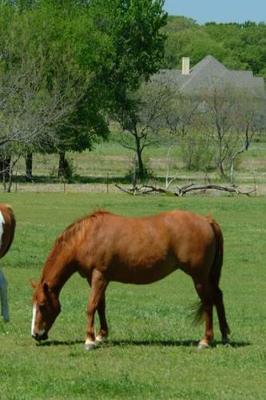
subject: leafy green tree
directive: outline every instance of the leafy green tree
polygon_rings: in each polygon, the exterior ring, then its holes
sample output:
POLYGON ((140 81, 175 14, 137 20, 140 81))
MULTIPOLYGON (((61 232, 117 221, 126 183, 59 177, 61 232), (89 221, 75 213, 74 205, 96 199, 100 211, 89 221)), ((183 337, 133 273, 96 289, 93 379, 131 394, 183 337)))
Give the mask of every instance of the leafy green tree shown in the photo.
POLYGON ((228 24, 217 24, 213 23, 205 25, 204 29, 209 35, 222 44, 228 54, 221 61, 230 68, 252 70, 254 74, 263 76, 266 63, 266 44, 265 40, 266 30, 266 23, 257 23, 248 21, 243 24, 238 24, 234 23, 228 24))
POLYGON ((91 0, 90 3, 91 12, 94 18, 95 25, 103 32, 111 37, 112 43, 111 53, 109 54, 110 60, 107 65, 103 65, 103 69, 100 71, 101 77, 113 90, 116 96, 116 100, 119 101, 119 95, 127 88, 133 89, 138 88, 141 80, 146 79, 160 67, 164 49, 164 36, 161 31, 161 27, 166 24, 166 15, 163 10, 163 0, 91 0))
MULTIPOLYGON (((62 26, 58 50, 59 54, 64 53, 68 42, 73 59, 84 77, 87 81, 86 86, 77 103, 75 108, 66 123, 61 125, 56 131, 56 141, 46 151, 55 151, 59 153, 59 165, 58 174, 63 176, 68 168, 68 163, 65 155, 67 151, 83 151, 86 149, 92 149, 95 141, 100 137, 106 139, 109 133, 106 107, 106 88, 104 91, 102 83, 96 76, 98 67, 107 63, 111 40, 105 33, 101 32, 95 27, 86 2, 69 0, 64 0, 59 2, 52 1, 54 10, 56 10, 57 28, 62 26)), ((65 71, 66 66, 63 64, 59 67, 62 69, 61 76, 65 76, 65 71)), ((62 91, 66 83, 62 77, 62 91)), ((53 70, 50 75, 53 76, 53 70)))
MULTIPOLYGON (((93 17, 95 26, 111 38, 112 44, 111 50, 107 57, 109 61, 98 68, 97 79, 102 83, 103 89, 107 94, 109 112, 113 119, 120 122, 123 130, 128 132, 125 121, 133 121, 138 111, 138 101, 132 93, 138 89, 143 81, 147 81, 150 75, 157 71, 160 67, 164 52, 164 44, 165 36, 160 29, 166 24, 166 14, 163 10, 164 0, 91 0, 90 5, 91 14, 93 17)), ((145 171, 141 157, 138 157, 139 165, 138 169, 140 178, 145 175, 145 171)), ((140 155, 138 140, 135 140, 136 150, 137 154, 140 155)))
POLYGON ((102 111, 103 95, 98 89, 94 71, 105 56, 109 41, 108 37, 96 30, 85 6, 75 7, 77 2, 66 1, 62 2, 47 1, 31 2, 31 8, 28 2, 20 2, 16 5, 1 5, 1 25, 0 30, 1 40, 0 49, 2 56, 0 62, 2 70, 1 79, 0 100, 2 104, 1 121, 4 127, 1 132, 0 139, 0 145, 15 141, 21 144, 23 151, 30 152, 34 150, 43 151, 55 151, 61 153, 68 150, 82 150, 92 147, 92 143, 98 135, 107 137, 107 127, 105 115, 102 111))
POLYGON ((221 43, 215 40, 206 32, 203 27, 199 25, 193 20, 183 17, 170 17, 164 30, 167 34, 165 49, 165 68, 180 68, 180 64, 182 56, 189 56, 193 65, 195 64, 208 54, 211 54, 219 59, 224 59, 226 52, 221 43))
POLYGON ((266 30, 266 23, 261 23, 257 24, 253 22, 248 21, 242 24, 234 23, 219 24, 211 22, 201 25, 188 18, 176 16, 168 18, 167 26, 163 29, 167 34, 165 54, 165 68, 175 68, 180 67, 181 56, 190 56, 192 65, 198 62, 204 57, 209 54, 213 55, 228 67, 234 69, 252 70, 254 74, 258 75, 265 76, 266 64, 266 44, 265 40, 266 30))

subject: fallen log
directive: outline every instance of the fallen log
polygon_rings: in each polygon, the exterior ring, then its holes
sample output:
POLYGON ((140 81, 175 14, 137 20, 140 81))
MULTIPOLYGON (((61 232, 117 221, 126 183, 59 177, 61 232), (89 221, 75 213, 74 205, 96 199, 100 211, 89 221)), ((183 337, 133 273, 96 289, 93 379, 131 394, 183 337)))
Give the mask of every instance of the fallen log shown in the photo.
POLYGON ((175 196, 180 197, 184 196, 187 193, 195 191, 196 192, 202 191, 213 190, 223 191, 239 195, 243 195, 250 196, 251 194, 256 192, 256 189, 252 189, 247 191, 242 190, 235 185, 227 186, 215 184, 197 184, 192 183, 182 186, 176 186, 175 190, 171 190, 158 187, 150 185, 134 186, 130 188, 124 188, 117 184, 115 186, 120 190, 128 194, 133 195, 141 195, 158 194, 162 194, 175 196))

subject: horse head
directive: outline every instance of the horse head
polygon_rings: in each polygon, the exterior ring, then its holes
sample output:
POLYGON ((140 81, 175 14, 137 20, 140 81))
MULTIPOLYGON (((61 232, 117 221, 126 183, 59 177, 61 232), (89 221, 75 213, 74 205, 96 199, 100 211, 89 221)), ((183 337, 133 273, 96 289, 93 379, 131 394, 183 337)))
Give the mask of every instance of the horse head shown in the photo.
POLYGON ((36 340, 39 341, 48 339, 48 332, 59 314, 61 309, 60 304, 58 297, 58 293, 50 287, 47 282, 40 282, 35 288, 33 296, 33 314, 31 330, 32 337, 36 340))

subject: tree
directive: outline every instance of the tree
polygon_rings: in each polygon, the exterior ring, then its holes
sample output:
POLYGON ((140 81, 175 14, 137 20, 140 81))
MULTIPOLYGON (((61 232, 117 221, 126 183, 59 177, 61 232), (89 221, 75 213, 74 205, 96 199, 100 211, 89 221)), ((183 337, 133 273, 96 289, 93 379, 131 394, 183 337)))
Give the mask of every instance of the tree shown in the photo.
POLYGON ((168 153, 169 154, 173 143, 178 144, 182 149, 183 161, 188 169, 193 169, 197 168, 201 161, 205 158, 200 155, 200 147, 206 146, 206 142, 205 137, 198 132, 199 126, 198 116, 200 112, 200 99, 196 96, 186 94, 181 90, 180 83, 174 79, 170 71, 166 73, 163 71, 151 77, 152 82, 161 88, 161 92, 163 92, 166 99, 164 109, 161 120, 161 129, 165 132, 169 133, 171 138, 168 153))
POLYGON ((165 68, 180 68, 181 60, 183 56, 189 56, 192 64, 194 65, 203 59, 206 55, 211 54, 220 60, 224 60, 227 54, 226 50, 223 45, 223 44, 216 41, 206 32, 203 27, 197 25, 193 25, 183 30, 178 30, 173 32, 169 32, 166 42, 165 57, 165 68))
POLYGON ((239 139, 237 145, 232 150, 230 154, 229 162, 230 174, 230 180, 232 184, 234 181, 234 175, 235 165, 240 155, 249 149, 255 135, 256 135, 265 128, 265 121, 263 121, 263 113, 265 106, 265 99, 258 98, 246 93, 240 92, 238 98, 237 107, 235 115, 235 133, 239 139))
POLYGON ((247 93, 247 91, 238 89, 232 86, 220 87, 214 86, 202 96, 201 100, 204 107, 202 114, 202 123, 211 134, 214 141, 215 159, 216 165, 222 177, 230 174, 225 172, 230 170, 231 182, 233 179, 234 164, 238 156, 249 148, 251 142, 254 135, 260 128, 258 116, 261 112, 260 105, 261 100, 251 93, 247 93))
POLYGON ((182 56, 189 56, 193 65, 209 54, 211 54, 221 61, 227 67, 233 69, 252 70, 254 74, 266 77, 266 60, 265 56, 266 52, 265 36, 266 32, 266 24, 262 22, 258 24, 250 21, 241 24, 237 23, 219 23, 209 22, 204 25, 200 25, 188 18, 176 16, 168 17, 168 22, 164 30, 167 35, 164 65, 167 68, 175 68, 179 67, 182 56))
MULTIPOLYGON (((67 1, 55 2, 54 8, 60 13, 64 13, 63 24, 63 33, 70 42, 73 53, 73 58, 85 76, 89 76, 88 83, 82 95, 76 105, 75 110, 65 124, 57 129, 56 134, 57 140, 56 147, 49 150, 59 152, 59 167, 58 172, 59 176, 64 176, 68 167, 68 162, 66 156, 66 151, 82 151, 93 148, 93 144, 101 138, 106 139, 109 132, 107 114, 107 104, 106 95, 107 89, 98 78, 97 74, 100 69, 109 62, 109 55, 111 44, 111 40, 105 33, 100 31, 93 21, 90 2, 83 1, 65 0, 67 1)), ((65 40, 61 40, 62 51, 65 51, 65 40)))
POLYGON ((103 91, 107 94, 109 111, 113 120, 120 122, 124 132, 134 132, 135 143, 138 156, 139 167, 138 169, 140 178, 145 175, 145 170, 142 164, 141 154, 143 149, 139 141, 143 133, 137 134, 135 129, 139 122, 137 116, 139 113, 139 98, 131 94, 138 89, 143 81, 147 81, 150 75, 157 71, 161 64, 163 57, 165 36, 160 30, 166 23, 166 15, 163 10, 163 0, 145 0, 141 1, 135 0, 91 0, 90 5, 95 25, 103 32, 112 38, 112 46, 109 55, 109 61, 101 66, 96 74, 98 82, 102 82, 103 91))
POLYGON ((48 1, 31 2, 31 8, 24 2, 10 6, 1 5, 1 22, 0 33, 1 37, 0 52, 1 56, 0 61, 1 74, 0 81, 0 105, 1 109, 0 122, 2 128, 0 136, 0 146, 15 142, 21 145, 23 152, 28 152, 27 146, 30 146, 30 151, 49 151, 82 150, 91 146, 97 135, 106 136, 107 126, 101 100, 103 96, 97 88, 94 71, 106 53, 104 49, 108 47, 108 41, 104 35, 96 31, 86 7, 74 7, 78 2, 68 1, 58 2, 48 1))
POLYGON ((165 35, 161 32, 161 28, 165 25, 167 16, 163 9, 164 0, 90 0, 90 12, 93 17, 95 26, 102 32, 111 37, 112 46, 109 54, 109 62, 102 66, 98 74, 113 92, 116 102, 123 100, 123 94, 126 89, 135 89, 139 87, 140 83, 143 79, 147 80, 149 76, 159 69, 164 52, 164 47, 165 35))
POLYGON ((136 158, 137 167, 136 168, 136 176, 141 179, 145 178, 149 174, 143 160, 143 152, 145 148, 160 142, 160 133, 165 127, 165 117, 169 105, 170 95, 169 88, 164 85, 160 85, 155 81, 152 80, 142 84, 138 90, 131 93, 131 96, 127 95, 128 105, 131 100, 130 108, 126 110, 122 109, 117 115, 117 119, 122 129, 123 135, 122 133, 121 142, 122 146, 134 151, 136 158))

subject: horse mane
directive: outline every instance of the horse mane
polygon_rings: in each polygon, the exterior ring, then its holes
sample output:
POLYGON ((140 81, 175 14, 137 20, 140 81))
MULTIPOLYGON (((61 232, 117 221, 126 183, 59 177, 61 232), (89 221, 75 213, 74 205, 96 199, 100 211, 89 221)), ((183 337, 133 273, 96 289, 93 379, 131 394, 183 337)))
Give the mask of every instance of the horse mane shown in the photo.
POLYGON ((57 241, 61 241, 61 240, 65 241, 69 239, 79 231, 88 221, 95 222, 95 220, 100 218, 106 215, 110 215, 111 213, 105 210, 101 209, 99 209, 90 214, 80 218, 75 221, 68 226, 59 237, 57 241))
POLYGON ((1 207, 5 209, 6 208, 9 213, 12 220, 16 220, 15 219, 14 211, 11 205, 6 203, 1 203, 0 208, 1 211, 1 207))
POLYGON ((13 212, 13 209, 11 205, 7 203, 1 203, 2 208, 3 207, 7 207, 6 208, 13 212))
POLYGON ((54 253, 61 249, 62 247, 66 242, 69 243, 74 236, 84 227, 89 223, 94 223, 98 220, 106 215, 110 215, 111 213, 105 210, 101 209, 99 209, 87 215, 76 220, 68 226, 65 229, 58 237, 55 242, 52 250, 49 256, 48 257, 50 260, 54 258, 54 253))

